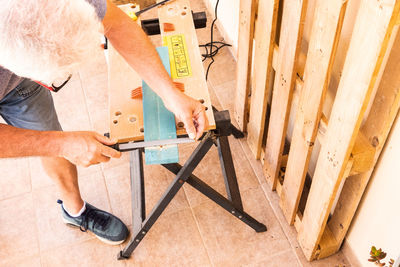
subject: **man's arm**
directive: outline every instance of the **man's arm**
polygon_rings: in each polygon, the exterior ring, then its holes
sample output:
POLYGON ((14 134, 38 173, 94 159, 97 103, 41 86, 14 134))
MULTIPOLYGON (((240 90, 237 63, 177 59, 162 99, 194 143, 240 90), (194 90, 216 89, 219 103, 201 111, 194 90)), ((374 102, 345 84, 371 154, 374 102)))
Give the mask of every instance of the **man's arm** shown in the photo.
POLYGON ((107 0, 107 11, 103 20, 104 30, 106 36, 113 46, 124 58, 128 63, 162 99, 166 107, 184 122, 188 134, 193 138, 200 138, 204 130, 208 123, 206 118, 204 106, 199 102, 189 97, 178 90, 174 85, 170 77, 164 68, 160 59, 154 47, 149 39, 140 26, 109 0, 107 0))
POLYGON ((105 145, 112 145, 116 142, 94 132, 70 132, 48 131, 39 131, 22 129, 0 123, 0 158, 24 157, 29 156, 63 157, 75 164, 86 166, 108 161, 112 157, 120 157, 120 153, 105 145))

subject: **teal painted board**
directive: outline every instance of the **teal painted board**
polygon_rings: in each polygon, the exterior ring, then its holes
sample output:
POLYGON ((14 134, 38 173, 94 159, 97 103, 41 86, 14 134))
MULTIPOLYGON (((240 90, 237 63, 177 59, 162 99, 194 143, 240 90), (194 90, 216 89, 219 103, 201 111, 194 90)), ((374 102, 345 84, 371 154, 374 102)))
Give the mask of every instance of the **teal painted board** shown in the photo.
MULTIPOLYGON (((143 81, 142 87, 143 89, 143 108, 144 130, 144 140, 147 141, 173 139, 177 138, 176 132, 175 117, 173 113, 166 109, 161 98, 143 81)), ((167 145, 169 146, 145 148, 145 160, 146 164, 158 164, 177 163, 179 160, 178 145, 167 145)), ((167 47, 158 47, 157 51, 167 72, 171 75, 169 56, 167 47)))

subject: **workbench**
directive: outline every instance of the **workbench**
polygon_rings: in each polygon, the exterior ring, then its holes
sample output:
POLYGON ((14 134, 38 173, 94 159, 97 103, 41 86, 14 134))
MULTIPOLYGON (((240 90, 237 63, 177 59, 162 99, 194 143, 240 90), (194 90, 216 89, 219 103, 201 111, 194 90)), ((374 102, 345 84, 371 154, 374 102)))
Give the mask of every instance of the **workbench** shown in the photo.
MULTIPOLYGON (((147 115, 151 122, 158 120, 170 111, 164 111, 161 103, 157 102, 157 110, 148 110, 147 98, 151 91, 137 74, 109 43, 108 47, 109 89, 110 132, 109 137, 119 141, 114 147, 121 152, 130 152, 130 170, 132 201, 132 238, 124 249, 118 254, 118 259, 125 259, 129 257, 185 182, 212 200, 231 214, 251 227, 257 232, 263 232, 267 230, 266 226, 257 221, 244 211, 232 158, 228 137, 234 129, 231 123, 228 111, 216 111, 212 106, 206 82, 197 38, 193 22, 192 14, 188 0, 175 0, 158 7, 160 30, 165 47, 157 48, 164 65, 170 72, 174 81, 180 84, 186 94, 200 101, 205 107, 209 125, 199 143, 183 166, 172 160, 158 154, 173 150, 177 144, 195 141, 189 139, 182 123, 176 118, 173 138, 163 138, 165 124, 162 120, 158 129, 145 123, 147 115), (146 163, 158 163, 176 175, 176 176, 152 211, 146 217, 145 210, 145 194, 143 164, 143 153, 146 157, 146 163), (217 146, 228 198, 224 197, 193 174, 194 170, 213 145, 217 146), (160 134, 153 139, 147 140, 146 134, 155 130, 160 134), (143 91, 143 97, 137 95, 137 91, 141 86, 143 91), (154 117, 155 112, 161 112, 154 117), (152 158, 147 156, 153 154, 152 158)), ((138 5, 129 4, 119 6, 127 15, 140 9, 138 5)))

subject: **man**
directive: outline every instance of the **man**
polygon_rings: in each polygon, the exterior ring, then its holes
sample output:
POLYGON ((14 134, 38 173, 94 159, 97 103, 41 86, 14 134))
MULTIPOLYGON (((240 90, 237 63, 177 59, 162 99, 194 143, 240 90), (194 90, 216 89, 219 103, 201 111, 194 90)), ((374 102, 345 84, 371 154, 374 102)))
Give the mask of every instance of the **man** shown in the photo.
POLYGON ((37 83, 56 86, 61 84, 81 65, 92 58, 96 49, 100 49, 98 30, 102 31, 116 49, 162 99, 166 107, 185 123, 186 130, 192 138, 199 138, 207 125, 204 107, 197 101, 180 92, 174 85, 164 68, 154 48, 142 29, 109 0, 22 0, 16 1, 0 0, 0 79, 0 114, 8 124, 0 124, 0 157, 41 156, 44 169, 58 186, 62 200, 60 204, 64 222, 79 227, 84 231, 90 230, 101 240, 110 244, 121 244, 129 234, 127 228, 120 219, 83 201, 79 189, 76 165, 89 166, 120 157, 120 153, 107 146, 116 142, 94 132, 63 132, 57 118, 50 91, 37 83))

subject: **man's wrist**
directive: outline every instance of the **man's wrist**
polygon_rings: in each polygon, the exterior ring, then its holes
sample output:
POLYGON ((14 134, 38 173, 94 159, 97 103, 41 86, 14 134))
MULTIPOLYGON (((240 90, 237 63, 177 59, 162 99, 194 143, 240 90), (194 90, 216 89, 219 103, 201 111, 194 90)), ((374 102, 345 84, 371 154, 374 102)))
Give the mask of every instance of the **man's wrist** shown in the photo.
POLYGON ((173 83, 172 83, 167 86, 162 89, 164 90, 160 90, 159 95, 161 99, 162 99, 164 103, 173 103, 176 99, 180 97, 182 93, 179 89, 177 89, 173 83))
POLYGON ((41 138, 45 144, 47 150, 49 154, 49 156, 63 157, 64 152, 65 140, 65 132, 59 131, 44 131, 46 132, 41 132, 41 138))

